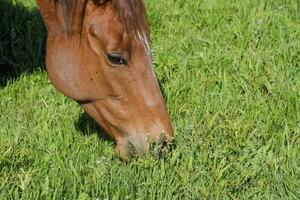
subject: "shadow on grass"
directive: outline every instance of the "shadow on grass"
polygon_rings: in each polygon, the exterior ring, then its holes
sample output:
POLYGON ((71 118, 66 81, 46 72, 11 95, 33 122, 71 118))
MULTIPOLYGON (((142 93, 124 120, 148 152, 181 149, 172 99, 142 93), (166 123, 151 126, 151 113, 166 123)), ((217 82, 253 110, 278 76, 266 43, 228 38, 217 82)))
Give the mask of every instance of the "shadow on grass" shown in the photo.
POLYGON ((75 123, 75 127, 80 131, 81 131, 83 135, 88 136, 93 135, 91 134, 97 133, 98 136, 100 140, 108 141, 110 142, 114 142, 100 126, 85 112, 81 114, 77 122, 75 123))
POLYGON ((0 20, 0 88, 5 87, 9 81, 13 81, 19 76, 24 73, 30 73, 38 69, 44 69, 45 42, 46 36, 46 31, 41 17, 38 10, 35 8, 29 7, 25 7, 21 0, 11 1, 13 0, 0 0, 0 11, 1 15, 0 20))
MULTIPOLYGON (((32 6, 25 7, 25 3, 32 3, 35 1, 28 1, 24 2, 21 0, 0 0, 0 11, 1 15, 0 20, 0 88, 5 87, 10 82, 15 80, 22 74, 32 72, 39 69, 44 70, 44 66, 46 35, 46 30, 39 12, 36 7, 32 6)), ((96 132, 100 139, 112 141, 105 133, 105 131, 98 126, 85 112, 79 118, 75 125, 82 133, 84 135, 90 135, 96 132)))

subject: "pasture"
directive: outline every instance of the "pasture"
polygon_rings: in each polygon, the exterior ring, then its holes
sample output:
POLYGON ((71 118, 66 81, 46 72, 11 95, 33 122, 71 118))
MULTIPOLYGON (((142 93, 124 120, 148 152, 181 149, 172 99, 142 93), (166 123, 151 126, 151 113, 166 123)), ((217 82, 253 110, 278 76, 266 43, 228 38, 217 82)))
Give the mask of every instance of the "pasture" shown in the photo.
POLYGON ((57 92, 48 80, 44 67, 45 40, 46 32, 33 0, 0 0, 0 195, 0 199, 181 199, 300 199, 300 193, 300 3, 296 0, 225 0, 146 0, 149 21, 151 28, 151 46, 156 72, 166 101, 176 134, 176 148, 159 160, 150 154, 141 159, 135 159, 127 164, 119 160, 114 154, 114 144, 80 108, 76 103, 57 92))

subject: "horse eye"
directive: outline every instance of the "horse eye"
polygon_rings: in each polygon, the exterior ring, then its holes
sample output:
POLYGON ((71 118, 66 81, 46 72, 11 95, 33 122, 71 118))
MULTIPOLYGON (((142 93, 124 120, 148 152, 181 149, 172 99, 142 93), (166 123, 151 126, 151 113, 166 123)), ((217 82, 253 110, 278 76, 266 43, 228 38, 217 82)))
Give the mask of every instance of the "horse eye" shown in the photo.
POLYGON ((126 59, 123 58, 122 55, 118 54, 113 54, 113 53, 111 54, 107 54, 107 59, 108 57, 109 62, 115 65, 126 65, 127 63, 126 59))

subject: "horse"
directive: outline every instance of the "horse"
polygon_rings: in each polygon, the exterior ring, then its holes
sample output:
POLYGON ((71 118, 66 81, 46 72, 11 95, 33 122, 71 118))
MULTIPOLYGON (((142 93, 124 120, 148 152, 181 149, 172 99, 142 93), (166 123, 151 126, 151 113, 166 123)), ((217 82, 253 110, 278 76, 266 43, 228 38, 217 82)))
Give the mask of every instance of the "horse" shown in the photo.
POLYGON ((115 152, 121 158, 127 161, 132 157, 132 152, 142 155, 149 150, 149 141, 153 141, 159 138, 164 141, 175 136, 169 115, 154 71, 149 43, 150 32, 146 14, 146 9, 143 0, 35 0, 40 12, 47 30, 46 55, 45 63, 48 77, 56 89, 67 97, 76 101, 91 118, 95 120, 116 143, 115 152))

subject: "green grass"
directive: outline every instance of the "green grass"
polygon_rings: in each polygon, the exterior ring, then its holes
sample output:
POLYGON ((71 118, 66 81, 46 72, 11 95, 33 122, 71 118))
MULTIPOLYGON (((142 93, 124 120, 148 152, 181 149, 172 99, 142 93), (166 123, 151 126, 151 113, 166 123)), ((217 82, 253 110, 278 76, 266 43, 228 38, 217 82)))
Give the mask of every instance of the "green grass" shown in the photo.
POLYGON ((96 126, 83 112, 76 103, 68 99, 56 91, 47 79, 43 66, 45 30, 32 0, 1 0, 0 7, 1 11, 0 72, 1 77, 0 96, 0 199, 166 199, 300 199, 300 10, 300 4, 295 0, 230 0, 226 1, 208 0, 147 0, 148 13, 152 31, 152 46, 157 73, 166 100, 176 133, 176 149, 160 161, 150 156, 125 164, 114 155, 114 143, 102 136, 102 132, 96 126))

